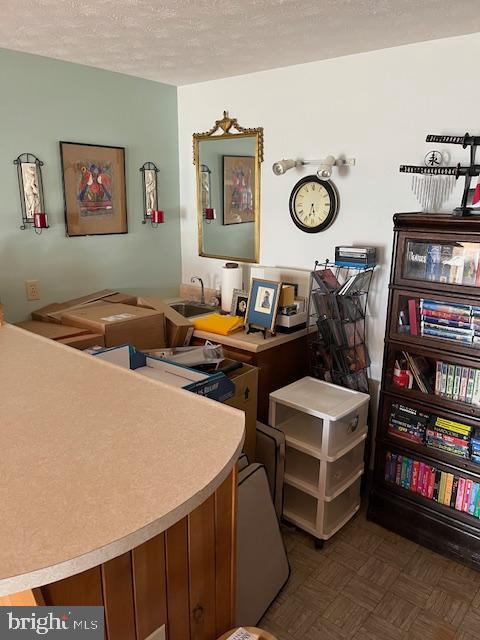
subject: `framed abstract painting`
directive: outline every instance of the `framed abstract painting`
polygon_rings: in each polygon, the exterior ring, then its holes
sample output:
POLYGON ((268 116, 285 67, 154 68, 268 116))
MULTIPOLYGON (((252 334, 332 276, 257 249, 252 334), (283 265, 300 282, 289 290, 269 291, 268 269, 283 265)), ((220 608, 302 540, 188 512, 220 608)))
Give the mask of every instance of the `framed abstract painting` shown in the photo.
POLYGON ((63 183, 66 229, 68 237, 77 236, 119 234, 127 233, 126 185, 125 170, 125 149, 120 147, 86 144, 60 141, 60 149, 63 183))
POLYGON ((255 221, 255 157, 251 156, 223 156, 223 170, 224 200, 223 225, 239 224, 255 221))

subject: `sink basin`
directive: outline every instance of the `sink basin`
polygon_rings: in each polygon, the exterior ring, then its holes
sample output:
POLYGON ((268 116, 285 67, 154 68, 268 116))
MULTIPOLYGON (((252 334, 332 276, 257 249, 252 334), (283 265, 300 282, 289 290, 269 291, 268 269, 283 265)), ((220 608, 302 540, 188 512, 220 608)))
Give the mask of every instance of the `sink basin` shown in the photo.
POLYGON ((179 313, 185 317, 188 318, 195 316, 203 315, 214 312, 218 310, 218 308, 211 305, 203 304, 197 302, 193 302, 185 301, 172 304, 170 306, 179 313))

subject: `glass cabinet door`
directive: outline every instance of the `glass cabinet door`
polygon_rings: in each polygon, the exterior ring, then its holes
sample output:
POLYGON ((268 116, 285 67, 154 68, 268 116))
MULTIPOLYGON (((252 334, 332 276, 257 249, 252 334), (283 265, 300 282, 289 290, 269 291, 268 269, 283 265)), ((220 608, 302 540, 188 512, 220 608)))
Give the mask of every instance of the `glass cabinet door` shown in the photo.
POLYGON ((406 279, 464 287, 473 287, 480 286, 480 243, 451 240, 434 240, 428 241, 411 238, 405 238, 405 248, 403 254, 402 277, 406 279))

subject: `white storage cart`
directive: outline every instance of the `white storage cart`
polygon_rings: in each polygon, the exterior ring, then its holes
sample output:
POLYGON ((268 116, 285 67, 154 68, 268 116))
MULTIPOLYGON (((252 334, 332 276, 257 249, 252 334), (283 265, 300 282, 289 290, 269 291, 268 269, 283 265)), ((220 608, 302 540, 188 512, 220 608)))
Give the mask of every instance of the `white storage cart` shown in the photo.
POLYGON ((269 424, 285 432, 286 444, 283 513, 284 519, 315 536, 317 548, 323 546, 323 542, 335 534, 359 510, 361 477, 364 471, 364 448, 367 435, 367 420, 369 395, 335 385, 310 377, 306 377, 270 394, 269 424))

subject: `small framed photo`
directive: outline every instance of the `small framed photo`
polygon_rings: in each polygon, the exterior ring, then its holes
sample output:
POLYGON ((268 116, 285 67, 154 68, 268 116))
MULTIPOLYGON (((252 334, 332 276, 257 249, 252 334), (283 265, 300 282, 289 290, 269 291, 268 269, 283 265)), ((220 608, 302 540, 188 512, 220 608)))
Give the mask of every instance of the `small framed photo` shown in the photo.
POLYGON ((239 289, 234 289, 232 297, 232 304, 230 314, 233 316, 237 316, 245 318, 248 304, 249 295, 246 291, 239 289))
POLYGON ((249 327, 275 333, 275 325, 278 308, 279 299, 282 283, 268 280, 253 278, 251 285, 246 314, 246 323, 249 327))

